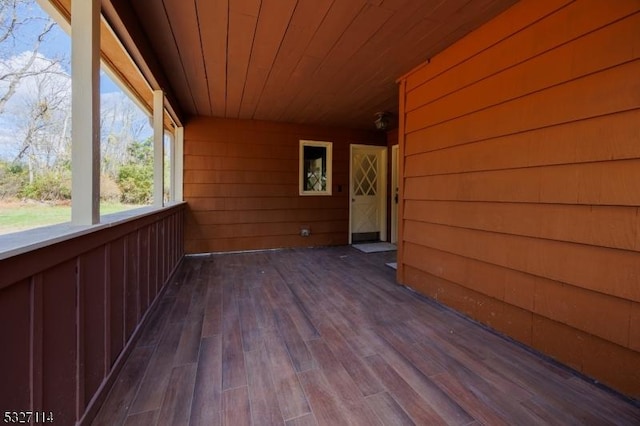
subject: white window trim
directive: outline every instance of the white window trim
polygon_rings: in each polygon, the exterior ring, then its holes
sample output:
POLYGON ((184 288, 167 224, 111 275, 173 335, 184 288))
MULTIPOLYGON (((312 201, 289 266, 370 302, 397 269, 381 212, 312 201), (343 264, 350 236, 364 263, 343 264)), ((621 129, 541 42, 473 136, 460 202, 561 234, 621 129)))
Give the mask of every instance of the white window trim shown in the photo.
POLYGON ((307 140, 299 140, 299 169, 298 173, 299 193, 300 196, 332 196, 332 165, 333 161, 332 154, 332 142, 307 140), (326 191, 308 191, 304 190, 304 178, 303 174, 304 170, 304 146, 322 147, 326 148, 327 152, 326 179, 326 191))
MULTIPOLYGON (((172 172, 174 176, 171 183, 175 184, 174 201, 160 205, 153 205, 106 215, 99 215, 99 173, 100 157, 99 133, 93 130, 99 126, 100 116, 99 99, 99 71, 100 57, 98 24, 92 19, 77 19, 80 31, 76 31, 76 38, 85 42, 81 55, 74 55, 85 67, 82 73, 72 61, 73 77, 83 84, 80 90, 73 90, 82 102, 75 101, 74 117, 83 116, 75 111, 79 109, 92 117, 82 120, 76 120, 76 125, 81 124, 74 132, 89 133, 87 129, 91 128, 90 137, 72 137, 72 150, 79 145, 73 141, 84 140, 90 142, 91 146, 81 152, 83 161, 74 161, 76 169, 72 170, 72 178, 76 175, 76 183, 72 185, 72 205, 71 220, 63 223, 37 227, 0 235, 0 260, 1 260, 106 228, 125 221, 133 220, 156 213, 183 203, 183 160, 184 128, 178 123, 175 130, 175 152, 171 151, 172 172), (91 53, 86 53, 88 41, 91 47, 91 53), (91 63, 91 77, 87 70, 91 63), (84 35, 87 31, 91 33, 91 37, 84 35)), ((37 0, 38 4, 72 37, 72 50, 82 44, 74 41, 70 24, 53 4, 51 0, 37 0)), ((93 18, 97 16, 102 24, 106 22, 100 14, 99 0, 90 0, 86 4, 76 3, 76 13, 79 17, 91 13, 93 18)), ((156 110, 164 112, 164 95, 160 92, 154 96, 156 110)), ((145 111, 146 107, 126 89, 122 90, 145 111)), ((156 181, 158 175, 163 180, 164 165, 161 173, 154 173, 155 188, 159 186, 164 190, 162 183, 156 181)), ((111 78, 122 88, 126 86, 117 78, 111 78)), ((166 131, 162 126, 162 132, 154 132, 154 135, 166 131)), ((167 108, 171 109, 171 105, 167 101, 167 108)), ((156 113, 155 121, 160 122, 156 113)), ((104 70, 110 71, 107 65, 104 70)), ((154 163, 156 170, 158 161, 154 163)))
POLYGON ((174 197, 172 201, 176 201, 178 202, 183 201, 183 188, 184 166, 184 128, 180 126, 176 126, 173 139, 174 141, 174 149, 171 155, 173 168, 172 169, 173 180, 171 184, 173 191, 174 197))
POLYGON ((99 202, 100 192, 100 131, 100 104, 99 81, 100 57, 100 0, 72 2, 71 11, 77 18, 72 21, 71 45, 72 95, 72 142, 71 146, 72 154, 72 193, 71 222, 75 225, 93 225, 100 222, 99 202))
POLYGON ((153 114, 152 118, 153 128, 153 168, 154 172, 153 191, 153 206, 159 208, 163 207, 164 203, 164 125, 163 121, 164 115, 164 94, 162 90, 154 90, 153 95, 153 114))

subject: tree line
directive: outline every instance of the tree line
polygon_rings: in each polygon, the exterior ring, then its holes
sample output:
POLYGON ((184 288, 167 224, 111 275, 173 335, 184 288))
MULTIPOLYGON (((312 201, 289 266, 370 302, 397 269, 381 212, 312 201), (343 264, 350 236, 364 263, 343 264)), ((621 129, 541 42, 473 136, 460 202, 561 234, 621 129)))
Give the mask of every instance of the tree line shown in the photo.
MULTIPOLYGON (((71 163, 67 160, 56 161, 50 168, 39 168, 34 171, 25 161, 12 161, 0 159, 0 200, 26 200, 60 202, 71 199, 71 163)), ((104 171, 101 175, 101 200, 131 204, 148 204, 152 202, 153 172, 153 147, 151 137, 143 141, 134 141, 126 148, 127 160, 123 163, 117 163, 112 171, 104 171)))

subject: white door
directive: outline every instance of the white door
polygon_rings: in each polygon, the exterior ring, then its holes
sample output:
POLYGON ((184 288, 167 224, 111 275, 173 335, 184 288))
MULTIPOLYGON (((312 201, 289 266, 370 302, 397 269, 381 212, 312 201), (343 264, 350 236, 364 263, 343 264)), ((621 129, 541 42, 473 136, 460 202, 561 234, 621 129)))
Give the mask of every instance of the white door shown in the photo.
POLYGON ((392 146, 391 179, 391 229, 390 242, 396 245, 398 234, 398 220, 399 184, 398 180, 399 168, 399 152, 398 145, 392 146))
POLYGON ((350 241, 355 242, 366 240, 386 240, 386 210, 385 206, 386 194, 386 163, 386 147, 376 147, 356 145, 352 145, 351 166, 351 226, 350 241))

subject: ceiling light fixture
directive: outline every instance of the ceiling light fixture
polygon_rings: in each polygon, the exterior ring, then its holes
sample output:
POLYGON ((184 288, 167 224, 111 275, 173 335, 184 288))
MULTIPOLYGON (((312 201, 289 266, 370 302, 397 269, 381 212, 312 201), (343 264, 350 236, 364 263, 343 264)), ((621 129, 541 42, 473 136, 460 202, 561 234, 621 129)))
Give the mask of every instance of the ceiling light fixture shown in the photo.
POLYGON ((373 116, 375 116, 374 123, 377 130, 385 130, 389 127, 391 115, 389 112, 384 111, 382 112, 378 112, 373 116))

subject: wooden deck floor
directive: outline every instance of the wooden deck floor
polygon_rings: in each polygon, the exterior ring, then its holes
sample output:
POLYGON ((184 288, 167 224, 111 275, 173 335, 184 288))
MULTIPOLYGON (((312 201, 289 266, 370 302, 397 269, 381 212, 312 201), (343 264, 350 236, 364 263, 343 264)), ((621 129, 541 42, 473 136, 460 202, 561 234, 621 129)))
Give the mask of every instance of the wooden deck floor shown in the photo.
POLYGON ((186 258, 127 361, 94 423, 98 425, 134 424, 201 425, 301 425, 450 424, 454 425, 599 424, 640 424, 639 408, 498 336, 444 308, 394 284, 394 271, 383 265, 393 259, 394 253, 363 254, 350 247, 292 250, 186 258))

